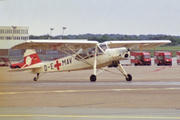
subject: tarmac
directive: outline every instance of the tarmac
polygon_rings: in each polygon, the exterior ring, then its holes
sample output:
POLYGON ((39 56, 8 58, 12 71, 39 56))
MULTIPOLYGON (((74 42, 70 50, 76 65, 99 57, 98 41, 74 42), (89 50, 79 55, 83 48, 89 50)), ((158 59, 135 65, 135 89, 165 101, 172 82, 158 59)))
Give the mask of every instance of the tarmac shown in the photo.
POLYGON ((4 67, 0 67, 0 119, 5 120, 48 120, 50 119, 57 120, 61 119, 66 120, 82 120, 93 119, 97 120, 106 119, 118 119, 129 120, 140 119, 147 120, 151 119, 155 120, 164 119, 162 120, 169 119, 171 120, 176 119, 180 119, 180 70, 180 66, 176 65, 170 66, 157 66, 154 65, 150 66, 124 66, 125 71, 133 76, 133 80, 128 83, 116 68, 109 68, 114 74, 105 71, 98 75, 96 82, 90 82, 89 78, 93 71, 91 70, 76 71, 70 72, 59 72, 40 74, 38 81, 34 82, 33 79, 36 75, 28 72, 6 72, 10 68, 4 67))

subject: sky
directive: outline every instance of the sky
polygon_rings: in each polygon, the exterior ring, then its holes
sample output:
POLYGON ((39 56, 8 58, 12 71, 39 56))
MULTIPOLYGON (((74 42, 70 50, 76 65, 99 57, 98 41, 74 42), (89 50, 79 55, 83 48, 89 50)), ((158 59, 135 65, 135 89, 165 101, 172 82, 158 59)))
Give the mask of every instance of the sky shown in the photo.
POLYGON ((180 35, 180 0, 0 0, 0 26, 25 26, 29 27, 29 35, 41 35, 50 34, 50 28, 54 28, 51 35, 53 36, 58 35, 62 35, 63 31, 62 27, 67 27, 64 32, 64 35, 75 35, 91 33, 92 34, 125 34, 129 35, 152 34, 159 34, 176 35, 180 35))

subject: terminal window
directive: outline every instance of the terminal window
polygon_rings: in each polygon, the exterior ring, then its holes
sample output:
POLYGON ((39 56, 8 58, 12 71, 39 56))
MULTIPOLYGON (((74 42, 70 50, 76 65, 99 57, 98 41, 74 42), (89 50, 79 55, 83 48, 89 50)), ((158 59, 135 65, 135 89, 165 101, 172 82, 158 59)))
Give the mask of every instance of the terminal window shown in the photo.
POLYGON ((21 37, 22 40, 27 40, 29 38, 27 37, 21 37))
POLYGON ((0 33, 4 33, 4 30, 0 30, 0 33))
POLYGON ((12 30, 5 30, 5 33, 10 34, 8 33, 12 33, 12 30))
POLYGON ((11 40, 13 38, 9 37, 6 37, 7 40, 11 40))
POLYGON ((18 34, 20 34, 20 30, 13 30, 13 33, 18 34))
POLYGON ((28 30, 21 30, 21 34, 28 34, 28 30))
POLYGON ((0 40, 4 40, 4 37, 0 37, 0 40))

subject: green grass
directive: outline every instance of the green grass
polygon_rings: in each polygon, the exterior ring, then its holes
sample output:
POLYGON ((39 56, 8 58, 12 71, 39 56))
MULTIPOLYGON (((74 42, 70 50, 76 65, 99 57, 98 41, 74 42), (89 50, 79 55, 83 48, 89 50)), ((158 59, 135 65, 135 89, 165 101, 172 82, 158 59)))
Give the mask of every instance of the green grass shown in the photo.
POLYGON ((176 51, 180 51, 180 46, 170 46, 166 47, 158 47, 154 49, 150 49, 153 50, 167 51, 173 51, 171 50, 176 51))

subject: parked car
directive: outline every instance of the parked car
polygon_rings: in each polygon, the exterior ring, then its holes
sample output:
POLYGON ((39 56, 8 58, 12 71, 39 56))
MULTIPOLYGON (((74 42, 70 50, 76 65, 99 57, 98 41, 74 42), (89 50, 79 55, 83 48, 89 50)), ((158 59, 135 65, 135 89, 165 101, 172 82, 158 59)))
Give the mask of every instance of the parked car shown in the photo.
POLYGON ((20 61, 20 62, 12 64, 11 65, 10 67, 13 69, 17 68, 21 68, 24 64, 24 59, 20 61))

